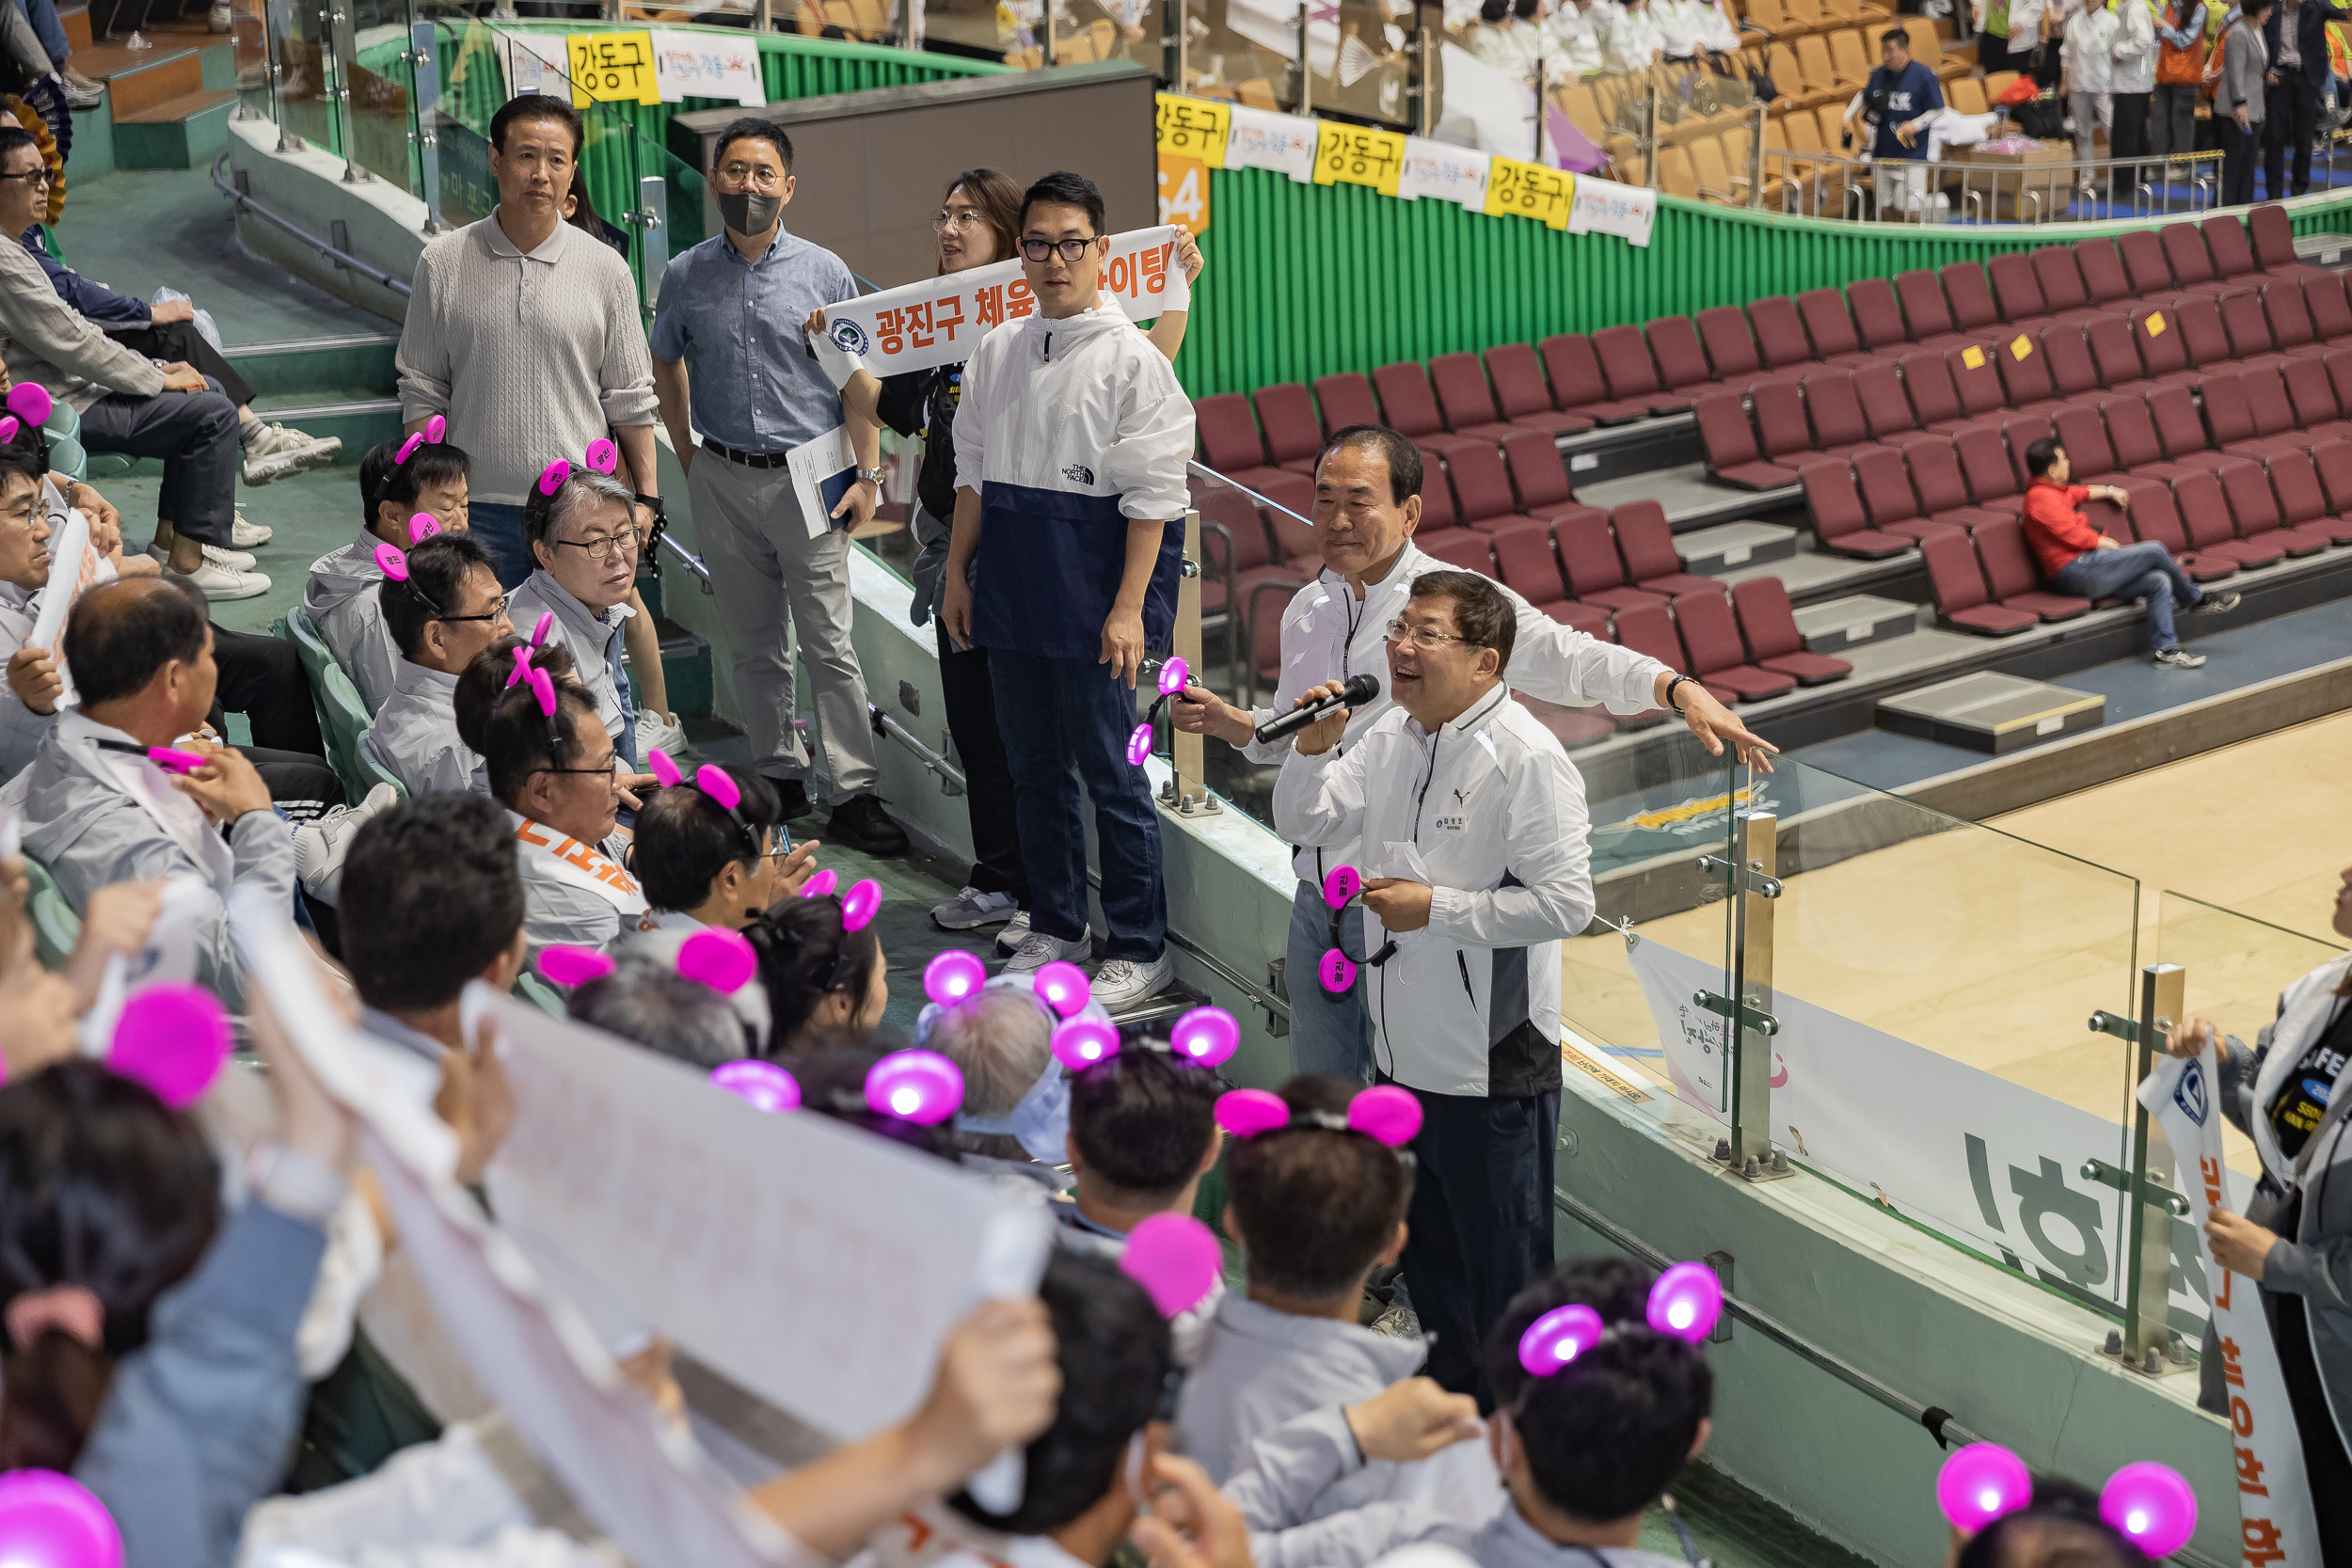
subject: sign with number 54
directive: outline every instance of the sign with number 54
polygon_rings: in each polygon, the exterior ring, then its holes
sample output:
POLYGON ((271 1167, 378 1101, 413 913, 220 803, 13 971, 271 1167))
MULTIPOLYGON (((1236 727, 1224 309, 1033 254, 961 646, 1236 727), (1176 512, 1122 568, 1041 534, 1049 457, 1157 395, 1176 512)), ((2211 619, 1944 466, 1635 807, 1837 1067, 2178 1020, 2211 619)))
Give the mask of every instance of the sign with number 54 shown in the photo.
POLYGON ((1158 205, 1159 220, 1162 225, 1184 225, 1197 237, 1205 231, 1211 220, 1210 182, 1207 164, 1201 159, 1163 152, 1157 155, 1158 205))

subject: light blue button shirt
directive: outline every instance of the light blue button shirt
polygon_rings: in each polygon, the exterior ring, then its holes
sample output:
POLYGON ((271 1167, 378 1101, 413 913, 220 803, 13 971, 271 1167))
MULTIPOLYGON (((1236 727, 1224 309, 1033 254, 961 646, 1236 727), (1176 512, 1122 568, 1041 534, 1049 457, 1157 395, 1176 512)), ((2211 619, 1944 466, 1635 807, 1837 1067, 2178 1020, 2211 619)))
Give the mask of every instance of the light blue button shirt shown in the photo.
POLYGON ((838 396, 807 349, 801 325, 811 310, 856 297, 859 291, 848 265, 832 252, 779 229, 769 249, 756 262, 747 261, 722 232, 672 260, 664 275, 649 343, 657 359, 689 364, 692 424, 703 436, 738 451, 773 454, 816 438, 843 421, 838 396))

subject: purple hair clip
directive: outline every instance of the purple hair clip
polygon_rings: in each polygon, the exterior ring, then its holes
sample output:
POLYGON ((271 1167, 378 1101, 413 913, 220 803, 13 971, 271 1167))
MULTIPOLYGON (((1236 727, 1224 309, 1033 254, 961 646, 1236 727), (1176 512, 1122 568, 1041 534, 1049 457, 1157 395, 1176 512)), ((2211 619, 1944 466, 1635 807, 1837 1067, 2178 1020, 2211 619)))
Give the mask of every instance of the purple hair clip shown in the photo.
POLYGON ((543 495, 551 497, 556 494, 568 480, 571 470, 569 461, 561 458, 551 461, 543 471, 537 483, 538 491, 543 495))
POLYGON ((616 966, 613 959, 597 949, 572 945, 551 945, 542 949, 535 961, 540 976, 553 984, 569 989, 611 974, 616 966))
POLYGON ((151 763, 167 772, 183 775, 195 772, 206 765, 206 759, 199 754, 171 747, 149 748, 147 755, 151 763))
POLYGON ((442 524, 429 513, 416 513, 409 519, 409 537, 412 546, 442 532, 442 524))
POLYGON ((396 581, 407 581, 409 575, 404 553, 395 546, 388 542, 377 544, 373 553, 376 563, 387 578, 396 581))
POLYGON ((619 458, 618 448, 610 438, 599 438, 589 445, 584 454, 586 467, 600 474, 611 475, 616 470, 619 458))

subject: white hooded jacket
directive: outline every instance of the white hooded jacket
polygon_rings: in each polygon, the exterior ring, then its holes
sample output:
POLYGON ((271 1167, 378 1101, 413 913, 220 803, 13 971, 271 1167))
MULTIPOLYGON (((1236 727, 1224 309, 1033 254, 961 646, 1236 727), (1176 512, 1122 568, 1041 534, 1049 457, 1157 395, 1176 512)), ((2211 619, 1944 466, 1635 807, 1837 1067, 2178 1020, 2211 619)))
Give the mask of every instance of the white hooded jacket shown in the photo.
POLYGON ((352 681, 368 713, 374 715, 392 693, 401 658, 381 613, 378 589, 385 578, 373 554, 378 540, 364 533, 357 541, 314 562, 304 590, 303 606, 331 653, 352 681))

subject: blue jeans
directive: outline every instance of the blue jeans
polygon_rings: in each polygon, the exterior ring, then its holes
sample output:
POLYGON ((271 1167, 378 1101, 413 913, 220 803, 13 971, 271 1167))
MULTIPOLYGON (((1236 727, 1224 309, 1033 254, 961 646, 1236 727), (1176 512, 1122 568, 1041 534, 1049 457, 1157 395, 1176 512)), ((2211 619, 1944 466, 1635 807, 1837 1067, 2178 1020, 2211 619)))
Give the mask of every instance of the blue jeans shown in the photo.
MULTIPOLYGON (((1294 1071, 1327 1073, 1366 1085, 1372 1081, 1373 1063, 1368 1019, 1362 999, 1364 980, 1337 997, 1324 990, 1317 975, 1322 957, 1330 945, 1330 912, 1317 885, 1300 881, 1288 931, 1285 974, 1290 1001, 1291 1051, 1294 1071)), ((1340 927, 1343 944, 1353 959, 1364 958, 1363 912, 1359 906, 1345 911, 1340 927)))
POLYGON ((1104 664, 990 648, 989 668, 1015 802, 1022 858, 1030 886, 1032 930, 1067 942, 1084 940, 1088 931, 1089 893, 1079 784, 1092 800, 1101 871, 1101 899, 1108 932, 1104 958, 1152 963, 1162 953, 1167 920, 1159 825, 1145 769, 1128 765, 1124 749, 1137 720, 1134 692, 1104 664))
POLYGON ((511 591, 521 584, 536 566, 526 540, 523 506, 475 500, 469 508, 469 530, 473 539, 491 554, 501 589, 511 591))
POLYGON ((14 0, 17 8, 25 15, 53 67, 62 68, 72 52, 55 0, 14 0))
POLYGON ((2058 571, 2053 582, 2067 594, 2095 599, 2111 596, 2145 597, 2153 650, 2160 652, 2180 646, 2174 625, 2174 600, 2190 607, 2203 599, 2203 592, 2181 570, 2163 543, 2148 541, 2118 548, 2087 550, 2058 571))

